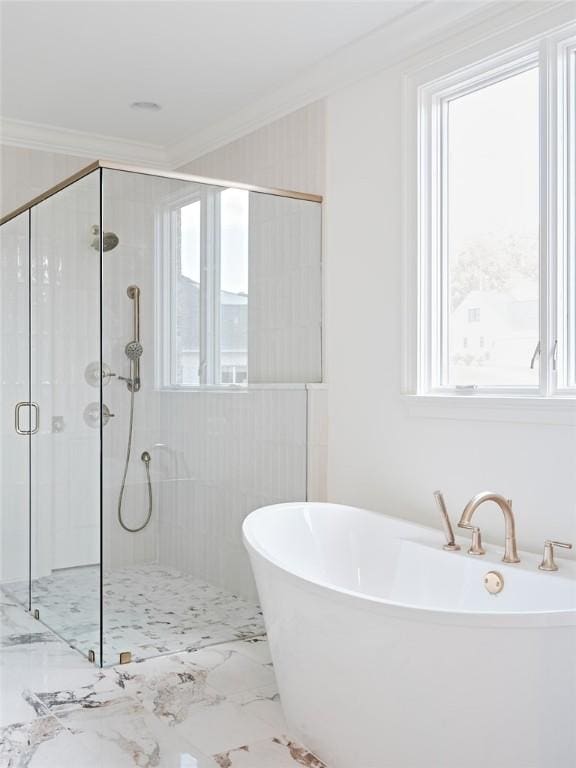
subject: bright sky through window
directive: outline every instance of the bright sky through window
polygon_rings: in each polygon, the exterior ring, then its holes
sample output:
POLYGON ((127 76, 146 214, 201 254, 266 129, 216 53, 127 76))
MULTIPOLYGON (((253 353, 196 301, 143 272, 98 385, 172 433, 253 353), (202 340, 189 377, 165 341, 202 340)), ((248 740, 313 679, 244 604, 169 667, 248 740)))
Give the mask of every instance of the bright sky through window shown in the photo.
POLYGON ((246 190, 230 188, 220 194, 221 216, 221 289, 233 293, 248 293, 248 218, 249 194, 246 190))
POLYGON ((181 274, 185 277, 198 283, 200 280, 200 220, 201 204, 199 200, 181 208, 180 214, 181 218, 181 274))
POLYGON ((448 369, 445 373, 445 383, 456 385, 525 385, 537 383, 537 367, 530 369, 530 360, 539 337, 539 314, 538 309, 539 275, 538 237, 539 229, 539 153, 538 70, 534 68, 448 102, 447 126, 448 166, 445 180, 447 213, 446 249, 448 265, 448 369), (473 330, 468 327, 473 309, 473 330))

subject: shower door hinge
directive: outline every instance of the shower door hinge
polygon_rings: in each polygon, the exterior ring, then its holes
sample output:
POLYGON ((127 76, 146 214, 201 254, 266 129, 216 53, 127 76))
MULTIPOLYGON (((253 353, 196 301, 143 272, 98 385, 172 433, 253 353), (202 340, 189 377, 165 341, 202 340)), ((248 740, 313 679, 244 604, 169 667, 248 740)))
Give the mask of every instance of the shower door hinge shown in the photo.
POLYGON ((88 661, 92 663, 95 663, 96 661, 96 656, 94 650, 90 649, 88 652, 88 661))
POLYGON ((40 614, 39 609, 34 609, 33 611, 33 615, 34 619, 39 620, 40 618, 40 614))
POLYGON ((124 652, 119 653, 119 663, 122 664, 126 664, 131 663, 132 659, 132 654, 129 650, 124 652))

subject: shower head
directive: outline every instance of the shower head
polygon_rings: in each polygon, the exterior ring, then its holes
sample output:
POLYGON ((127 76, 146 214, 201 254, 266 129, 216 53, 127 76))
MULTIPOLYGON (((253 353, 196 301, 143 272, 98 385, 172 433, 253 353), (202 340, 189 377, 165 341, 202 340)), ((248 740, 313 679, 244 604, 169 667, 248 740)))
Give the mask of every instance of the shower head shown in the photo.
MULTIPOLYGON (((103 232, 102 243, 103 251, 106 252, 114 249, 119 243, 119 238, 114 232, 103 232)), ((95 236, 91 245, 95 250, 99 251, 100 247, 100 230, 98 225, 94 225, 92 228, 92 232, 95 236)))
POLYGON ((143 350, 142 344, 135 340, 127 343, 125 347, 125 353, 128 358, 133 361, 138 360, 142 356, 143 350))

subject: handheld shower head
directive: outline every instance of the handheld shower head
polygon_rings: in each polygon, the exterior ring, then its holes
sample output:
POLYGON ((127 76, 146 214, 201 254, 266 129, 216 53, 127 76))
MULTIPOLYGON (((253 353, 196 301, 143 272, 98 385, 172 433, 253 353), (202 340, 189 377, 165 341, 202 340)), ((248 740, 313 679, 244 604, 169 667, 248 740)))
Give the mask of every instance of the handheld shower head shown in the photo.
POLYGON ((125 354, 131 362, 131 380, 128 384, 129 390, 133 392, 139 391, 141 386, 140 373, 140 358, 143 352, 143 348, 140 342, 140 288, 136 285, 130 285, 127 289, 127 294, 133 303, 133 332, 132 341, 128 342, 125 347, 125 354))
POLYGON ((127 343, 125 347, 125 353, 128 358, 133 361, 138 360, 142 356, 143 352, 143 348, 141 342, 134 340, 127 343))

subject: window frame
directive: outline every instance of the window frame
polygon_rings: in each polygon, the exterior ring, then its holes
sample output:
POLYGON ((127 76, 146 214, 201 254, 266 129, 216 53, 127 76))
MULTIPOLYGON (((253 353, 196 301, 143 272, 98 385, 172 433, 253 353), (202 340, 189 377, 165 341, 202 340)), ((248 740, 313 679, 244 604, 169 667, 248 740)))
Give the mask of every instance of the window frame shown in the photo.
POLYGON ((407 312, 415 313, 415 319, 405 317, 404 392, 420 396, 466 397, 467 401, 484 398, 533 398, 576 397, 576 232, 574 152, 572 148, 576 139, 576 106, 568 97, 576 85, 576 25, 569 24, 553 32, 428 79, 420 73, 417 78, 405 77, 405 120, 412 120, 416 128, 412 135, 418 153, 415 165, 408 158, 411 145, 409 130, 404 145, 405 174, 414 174, 417 188, 408 187, 405 197, 405 228, 407 255, 405 270, 404 304, 407 312), (540 296, 539 383, 534 385, 459 387, 442 384, 441 372, 446 369, 448 346, 445 342, 447 323, 446 237, 446 185, 442 183, 447 171, 447 146, 445 126, 449 101, 535 67, 539 66, 540 180, 540 296), (408 230, 416 224, 416 236, 408 230), (417 255, 411 263, 410 253, 417 255))
POLYGON ((570 344, 570 328, 576 337, 576 95, 576 33, 573 36, 559 41, 554 63, 556 67, 559 123, 558 141, 556 150, 559 173, 557 181, 558 194, 560 202, 558 214, 558 236, 560 241, 558 265, 558 279, 566 286, 557 309, 558 346, 561 357, 557 387, 576 395, 576 342, 570 344))
POLYGON ((157 213, 155 223, 155 336, 157 340, 155 360, 155 383, 157 389, 195 391, 206 389, 238 389, 246 387, 246 383, 222 383, 221 339, 220 334, 221 308, 221 194, 229 187, 200 186, 167 199, 157 213), (181 209, 200 201, 199 355, 199 384, 178 384, 177 379, 178 364, 176 330, 177 326, 177 286, 181 261, 181 209))

